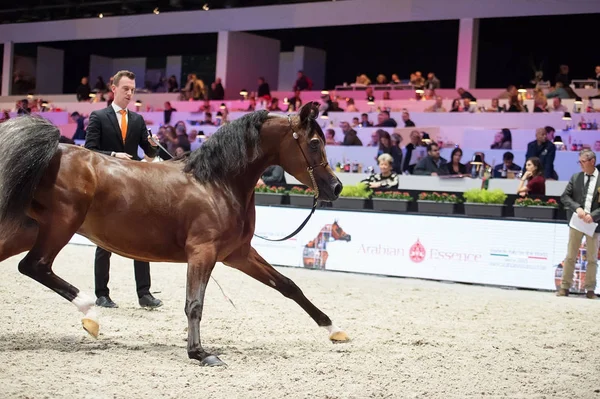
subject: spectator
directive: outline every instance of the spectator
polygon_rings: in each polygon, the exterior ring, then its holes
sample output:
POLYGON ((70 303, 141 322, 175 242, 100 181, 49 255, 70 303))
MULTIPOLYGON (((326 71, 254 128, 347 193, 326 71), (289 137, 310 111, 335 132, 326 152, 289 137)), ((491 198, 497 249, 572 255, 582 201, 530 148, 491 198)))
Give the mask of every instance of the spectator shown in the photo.
POLYGON ((358 138, 357 133, 355 130, 351 128, 348 122, 341 122, 340 126, 344 135, 344 139, 342 145, 347 146, 361 146, 363 145, 362 141, 358 138))
POLYGON ((302 70, 298 71, 298 77, 293 88, 294 91, 298 90, 300 91, 311 90, 313 85, 313 82, 304 74, 302 70))
POLYGON ((471 102, 472 101, 476 102, 476 98, 469 92, 464 90, 464 88, 460 87, 462 88, 457 89, 458 94, 459 94, 462 99, 468 98, 471 102))
POLYGON ((211 99, 214 100, 223 100, 225 96, 224 87, 223 87, 221 78, 217 77, 215 81, 215 82, 212 83, 211 88, 211 99))
POLYGON ((463 155, 463 151, 459 148, 455 148, 451 154, 451 159, 450 163, 446 164, 447 173, 450 175, 463 175, 467 173, 466 165, 465 165, 460 162, 463 155))
POLYGON ((545 195, 545 182, 543 166, 538 157, 530 157, 527 161, 525 166, 526 170, 521 179, 520 184, 517 190, 517 194, 523 197, 531 195, 537 196, 541 196, 545 195))
POLYGON ((380 170, 380 173, 371 175, 368 179, 362 180, 370 185, 368 186, 375 191, 397 190, 399 181, 398 176, 392 169, 393 159, 391 155, 384 152, 383 154, 379 155, 377 159, 380 170))
POLYGON ((258 85, 257 97, 259 98, 263 98, 267 100, 271 100, 271 94, 269 85, 266 81, 264 77, 259 77, 258 80, 258 85))
POLYGON ((425 175, 436 176, 443 175, 447 174, 447 167, 445 166, 447 163, 446 159, 440 156, 440 150, 438 144, 432 141, 427 147, 427 151, 428 155, 424 158, 418 162, 414 169, 414 175, 425 175))
POLYGON ((494 142, 490 148, 493 149, 512 149, 512 137, 511 132, 508 128, 503 128, 500 132, 496 133, 494 142))
MULTIPOLYGON (((409 112, 406 110, 405 109, 402 113, 402 118, 405 124, 405 127, 415 127, 415 124, 410 118, 409 112)), ((394 127, 396 127, 396 124, 394 124, 394 127)), ((388 115, 389 117, 389 112, 388 115)))
POLYGON ((360 126, 363 127, 373 127, 373 122, 369 121, 367 113, 363 113, 362 115, 361 113, 361 119, 360 126))
POLYGON ((81 80, 81 82, 76 91, 77 101, 82 102, 86 102, 90 100, 91 87, 90 86, 88 82, 88 78, 84 76, 81 80))
POLYGON ((511 152, 505 152, 503 155, 503 163, 495 166, 494 168, 493 175, 494 178, 508 178, 512 176, 518 172, 521 171, 521 167, 514 163, 514 154, 511 152))
POLYGON ((536 139, 528 144, 526 156, 526 160, 534 157, 539 158, 541 165, 541 169, 543 172, 546 179, 558 180, 558 176, 554 169, 554 163, 556 152, 555 144, 548 140, 548 131, 544 128, 538 128, 536 131, 536 139))
POLYGON ((384 110, 385 111, 381 111, 378 115, 378 124, 374 127, 396 127, 397 123, 394 119, 390 118, 390 115, 388 111, 384 110))
POLYGON ((431 90, 435 90, 440 88, 440 81, 435 75, 432 71, 428 75, 427 81, 425 83, 425 88, 431 90))

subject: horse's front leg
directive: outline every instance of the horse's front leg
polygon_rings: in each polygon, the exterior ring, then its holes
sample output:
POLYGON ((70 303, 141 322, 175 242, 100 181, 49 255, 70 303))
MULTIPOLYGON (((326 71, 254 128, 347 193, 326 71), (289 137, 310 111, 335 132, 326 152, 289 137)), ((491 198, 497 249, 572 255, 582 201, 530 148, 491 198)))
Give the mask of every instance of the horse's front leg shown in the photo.
POLYGON ((210 246, 197 246, 189 245, 186 293, 185 313, 188 320, 188 331, 187 350, 189 358, 199 360, 201 365, 210 366, 224 366, 225 364, 216 356, 208 353, 201 347, 200 332, 200 323, 202 315, 206 288, 212 271, 216 262, 216 251, 214 247, 210 246))
POLYGON ((247 258, 235 257, 224 262, 227 265, 237 269, 268 286, 273 288, 278 291, 284 296, 293 300, 306 311, 311 318, 316 322, 318 326, 325 328, 329 333, 329 337, 332 342, 336 343, 349 341, 348 335, 343 331, 334 326, 330 318, 313 304, 303 293, 301 289, 290 279, 284 276, 276 270, 251 247, 247 258))

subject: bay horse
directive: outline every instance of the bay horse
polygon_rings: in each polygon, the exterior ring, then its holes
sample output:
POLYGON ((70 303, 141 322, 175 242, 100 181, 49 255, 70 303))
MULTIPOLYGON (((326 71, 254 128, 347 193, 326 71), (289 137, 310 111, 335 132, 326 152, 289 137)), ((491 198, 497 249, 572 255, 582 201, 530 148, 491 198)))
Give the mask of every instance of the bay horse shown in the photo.
POLYGON ((0 261, 28 250, 17 269, 72 302, 84 315, 82 325, 88 333, 97 339, 99 326, 93 298, 54 274, 52 268, 55 257, 77 232, 99 246, 124 257, 151 262, 187 262, 185 313, 188 321, 187 354, 207 366, 226 365, 216 356, 208 353, 201 347, 200 326, 206 287, 216 262, 222 262, 275 289, 301 306, 318 325, 327 329, 332 342, 348 342, 349 336, 333 324, 330 318, 309 301, 297 285, 274 269, 251 245, 255 224, 254 186, 267 166, 277 164, 304 184, 314 189, 318 200, 332 201, 338 198, 343 186, 327 163, 324 135, 317 123, 318 103, 307 103, 295 116, 287 116, 260 111, 248 114, 222 127, 187 158, 176 161, 149 163, 117 159, 73 145, 59 144, 60 133, 57 127, 41 117, 21 116, 0 124, 0 218, 0 261))
POLYGON ((332 239, 335 241, 340 240, 350 242, 351 240, 351 235, 347 234, 338 224, 336 219, 333 224, 326 224, 320 231, 316 238, 308 242, 305 246, 303 252, 303 264, 305 268, 325 270, 328 257, 327 246, 328 242, 332 239))

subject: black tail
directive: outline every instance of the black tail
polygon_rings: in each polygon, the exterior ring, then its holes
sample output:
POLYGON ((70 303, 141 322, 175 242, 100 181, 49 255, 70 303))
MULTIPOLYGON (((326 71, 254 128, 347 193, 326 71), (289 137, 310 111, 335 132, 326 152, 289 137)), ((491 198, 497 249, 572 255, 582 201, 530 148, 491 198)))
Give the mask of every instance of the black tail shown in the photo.
POLYGON ((21 116, 9 120, 0 124, 0 224, 5 233, 8 227, 22 221, 26 210, 30 204, 36 188, 56 151, 58 147, 60 135, 59 129, 49 121, 43 118, 35 116, 21 116))

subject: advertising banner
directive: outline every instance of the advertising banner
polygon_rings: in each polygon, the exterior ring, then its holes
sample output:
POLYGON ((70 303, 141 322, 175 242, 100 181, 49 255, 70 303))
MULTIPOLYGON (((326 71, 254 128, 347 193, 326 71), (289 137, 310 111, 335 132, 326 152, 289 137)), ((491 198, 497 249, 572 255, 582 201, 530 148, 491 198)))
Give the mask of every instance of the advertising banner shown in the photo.
MULTIPOLYGON (((562 275, 562 263, 566 255, 569 229, 566 224, 507 220, 476 219, 461 217, 442 217, 417 215, 318 209, 303 230, 295 237, 283 242, 271 242, 255 237, 251 243, 267 261, 274 265, 381 275, 408 277, 547 290, 556 290, 562 275)), ((275 239, 284 237, 300 225, 309 213, 310 209, 256 206, 256 234, 275 239)), ((583 243, 577 261, 572 292, 583 292, 587 260, 583 243)), ((90 241, 76 234, 70 243, 93 245, 90 241)))

